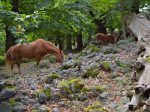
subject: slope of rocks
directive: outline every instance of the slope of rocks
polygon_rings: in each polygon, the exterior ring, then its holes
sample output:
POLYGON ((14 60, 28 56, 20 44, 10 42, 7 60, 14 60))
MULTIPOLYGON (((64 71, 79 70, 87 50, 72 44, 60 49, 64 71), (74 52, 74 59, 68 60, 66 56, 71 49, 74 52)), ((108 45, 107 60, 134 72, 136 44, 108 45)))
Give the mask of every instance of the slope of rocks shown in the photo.
MULTIPOLYGON (((65 60, 62 66, 54 63, 50 63, 51 59, 46 59, 41 62, 39 70, 36 70, 34 62, 23 63, 21 67, 22 71, 22 75, 21 76, 15 73, 6 72, 5 67, 0 67, 1 71, 0 76, 0 112, 63 112, 122 112, 123 107, 129 100, 131 87, 130 74, 132 72, 132 68, 135 64, 138 50, 138 47, 135 42, 130 39, 125 40, 120 40, 117 44, 113 45, 112 44, 105 46, 96 45, 92 44, 88 45, 84 50, 79 53, 75 54, 69 54, 65 56, 65 60)), ((17 71, 16 69, 13 71, 17 71)))

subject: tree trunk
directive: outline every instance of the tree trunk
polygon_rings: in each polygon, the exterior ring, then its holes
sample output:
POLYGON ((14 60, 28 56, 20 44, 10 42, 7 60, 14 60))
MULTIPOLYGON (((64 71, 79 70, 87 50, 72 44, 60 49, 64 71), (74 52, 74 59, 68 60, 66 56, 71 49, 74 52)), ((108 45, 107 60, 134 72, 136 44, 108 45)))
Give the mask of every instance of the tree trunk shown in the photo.
POLYGON ((13 5, 12 11, 18 12, 19 14, 19 0, 12 0, 12 7, 13 5))
POLYGON ((138 12, 139 14, 139 8, 140 0, 133 0, 132 11, 133 12, 137 14, 138 12))
POLYGON ((103 20, 95 22, 98 28, 98 32, 100 32, 104 34, 107 34, 106 27, 105 28, 105 23, 103 22, 101 21, 103 20))
POLYGON ((6 35, 6 52, 11 46, 15 45, 15 39, 11 32, 10 30, 9 32, 9 26, 6 25, 5 29, 6 35))
POLYGON ((72 49, 72 40, 71 35, 68 35, 66 45, 66 49, 67 51, 71 51, 72 49))
MULTIPOLYGON (((6 38, 6 52, 11 46, 15 45, 15 37, 14 36, 9 29, 9 27, 12 25, 8 25, 6 22, 5 26, 6 38)), ((18 6, 19 2, 19 0, 12 0, 12 4, 13 8, 12 6, 12 11, 18 12, 19 14, 19 7, 18 9, 19 4, 18 6)))
POLYGON ((80 51, 83 49, 82 34, 82 31, 81 31, 79 32, 78 32, 76 37, 77 45, 77 50, 80 51))
POLYGON ((126 39, 127 38, 126 33, 126 26, 125 22, 126 24, 125 20, 125 16, 124 5, 124 1, 122 0, 120 2, 121 7, 122 21, 122 29, 123 35, 123 39, 126 39))
POLYGON ((59 49, 63 50, 64 48, 64 44, 63 46, 64 41, 62 40, 60 36, 57 36, 57 41, 59 48, 59 49))
MULTIPOLYGON (((102 20, 94 19, 94 23, 96 24, 97 28, 97 32, 101 32, 102 33, 107 34, 107 31, 105 25, 105 20, 104 19, 102 20)), ((94 11, 89 11, 90 15, 94 18, 95 16, 93 12, 94 11)))

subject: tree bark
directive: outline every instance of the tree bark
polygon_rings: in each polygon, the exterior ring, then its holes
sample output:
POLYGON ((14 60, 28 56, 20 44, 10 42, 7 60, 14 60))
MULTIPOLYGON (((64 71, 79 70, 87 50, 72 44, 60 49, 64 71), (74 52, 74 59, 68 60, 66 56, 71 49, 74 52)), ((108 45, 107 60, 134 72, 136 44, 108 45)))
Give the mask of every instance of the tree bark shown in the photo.
POLYGON ((82 36, 82 31, 80 31, 79 33, 78 31, 76 38, 77 46, 77 50, 80 51, 83 49, 83 45, 82 36))
POLYGON ((124 5, 124 1, 122 0, 120 2, 121 8, 122 22, 122 29, 123 35, 123 39, 126 39, 127 38, 126 33, 126 26, 125 22, 126 24, 125 20, 125 16, 124 5))
POLYGON ((57 35, 57 41, 59 48, 59 49, 63 50, 64 48, 64 42, 59 35, 58 37, 57 35))
POLYGON ((12 7, 13 5, 12 11, 18 12, 19 14, 19 0, 12 0, 12 7))
POLYGON ((72 49, 72 40, 71 35, 68 35, 66 45, 66 49, 67 51, 71 51, 72 49))
MULTIPOLYGON (((107 34, 107 31, 105 25, 105 20, 104 19, 102 20, 94 19, 94 23, 96 24, 97 28, 97 32, 98 32, 102 33, 107 34)), ((91 11, 89 11, 90 15, 94 18, 95 16, 93 12, 91 11)))
MULTIPOLYGON (((16 40, 14 36, 9 29, 9 27, 12 25, 7 25, 9 24, 5 23, 5 27, 6 37, 6 52, 11 46, 15 45, 15 40, 16 40)), ((13 8, 12 6, 12 11, 18 12, 19 14, 19 6, 18 8, 19 4, 19 0, 12 0, 12 4, 13 8)))
POLYGON ((15 38, 12 34, 10 30, 9 32, 9 26, 7 25, 5 26, 6 38, 6 52, 11 46, 15 45, 15 38))
POLYGON ((140 0, 133 0, 132 11, 133 12, 137 14, 138 12, 139 14, 139 8, 140 0))

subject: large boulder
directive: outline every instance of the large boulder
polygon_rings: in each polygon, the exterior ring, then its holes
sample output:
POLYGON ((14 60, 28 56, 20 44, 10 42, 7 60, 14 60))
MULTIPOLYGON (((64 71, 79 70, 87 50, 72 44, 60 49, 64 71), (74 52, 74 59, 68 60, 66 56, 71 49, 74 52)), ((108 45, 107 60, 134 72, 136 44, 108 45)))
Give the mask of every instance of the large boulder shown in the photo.
POLYGON ((11 88, 4 88, 0 93, 0 101, 9 99, 10 98, 16 95, 17 92, 15 87, 11 88))

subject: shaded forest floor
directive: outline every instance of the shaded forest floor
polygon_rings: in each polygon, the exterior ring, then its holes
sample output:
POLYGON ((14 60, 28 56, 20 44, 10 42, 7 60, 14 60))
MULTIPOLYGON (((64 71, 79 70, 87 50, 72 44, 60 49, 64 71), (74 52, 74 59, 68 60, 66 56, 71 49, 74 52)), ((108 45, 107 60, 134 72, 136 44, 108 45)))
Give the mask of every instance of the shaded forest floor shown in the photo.
MULTIPOLYGON (((2 65, 0 68, 1 71, 0 76, 1 82, 4 81, 6 86, 9 85, 16 87, 15 94, 8 99, 4 98, 5 99, 0 99, 1 102, 6 102, 10 104, 14 110, 18 107, 16 102, 21 102, 22 107, 20 108, 24 111, 31 112, 43 112, 42 110, 46 110, 44 112, 50 112, 48 111, 57 112, 116 112, 121 112, 125 111, 125 106, 129 101, 129 97, 133 86, 130 80, 130 76, 132 71, 131 69, 127 69, 129 64, 132 65, 131 59, 132 61, 137 56, 132 52, 137 50, 135 42, 131 42, 130 44, 120 44, 122 45, 115 55, 112 56, 116 58, 111 58, 109 54, 113 53, 102 54, 107 55, 110 59, 100 59, 102 58, 97 59, 96 56, 100 57, 99 55, 102 51, 95 52, 95 51, 87 51, 91 48, 86 49, 86 54, 83 50, 80 54, 69 54, 66 58, 62 66, 53 63, 49 63, 49 60, 43 60, 40 65, 40 69, 38 71, 35 67, 35 62, 23 63, 21 66, 22 75, 16 74, 6 70, 2 65), (110 70, 106 70, 103 66, 100 60, 111 62, 119 57, 120 60, 124 60, 124 59, 129 61, 129 63, 120 63, 117 67, 117 64, 114 68, 113 63, 109 63, 110 70), (87 72, 89 66, 95 68, 100 72, 93 77, 91 76, 87 77, 83 77, 87 72), (83 83, 86 90, 77 85, 77 88, 73 80, 76 79, 78 83, 83 83), (51 77, 51 74, 57 74, 57 78, 51 77), (43 91, 45 89, 49 90, 46 88, 50 88, 49 93, 43 91), (73 63, 77 61, 78 62, 82 61, 81 66, 77 65, 81 63, 73 63), (63 81, 68 81, 64 85, 63 81), (78 67, 82 67, 80 71, 78 67), (128 47, 128 50, 123 48, 128 47), (91 56, 92 52, 95 55, 91 56), (131 57, 131 53, 133 54, 131 57)), ((17 71, 16 67, 13 71, 17 71)))

